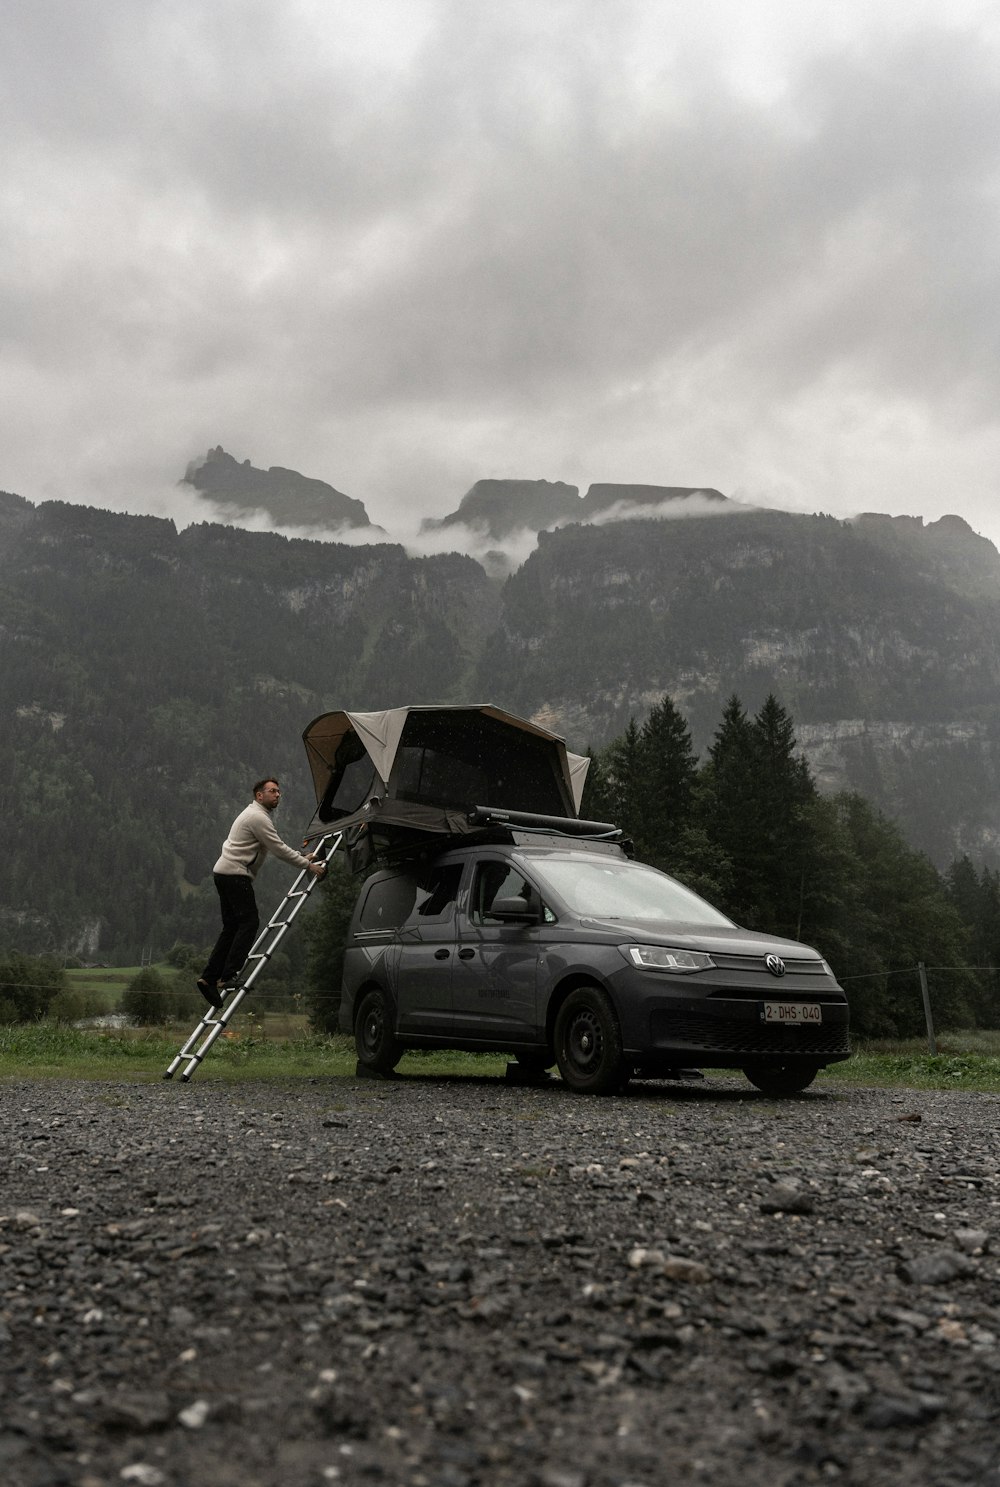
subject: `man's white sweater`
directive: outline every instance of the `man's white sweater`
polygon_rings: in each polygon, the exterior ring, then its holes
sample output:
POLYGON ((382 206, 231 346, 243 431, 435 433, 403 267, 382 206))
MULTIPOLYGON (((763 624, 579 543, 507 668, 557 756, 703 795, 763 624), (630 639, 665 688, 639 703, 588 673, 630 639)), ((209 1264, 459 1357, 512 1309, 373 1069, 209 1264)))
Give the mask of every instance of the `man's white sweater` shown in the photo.
POLYGON ((273 823, 271 812, 255 800, 237 816, 222 847, 222 852, 212 871, 217 874, 255 877, 268 852, 300 868, 308 866, 308 858, 284 843, 279 836, 273 823))

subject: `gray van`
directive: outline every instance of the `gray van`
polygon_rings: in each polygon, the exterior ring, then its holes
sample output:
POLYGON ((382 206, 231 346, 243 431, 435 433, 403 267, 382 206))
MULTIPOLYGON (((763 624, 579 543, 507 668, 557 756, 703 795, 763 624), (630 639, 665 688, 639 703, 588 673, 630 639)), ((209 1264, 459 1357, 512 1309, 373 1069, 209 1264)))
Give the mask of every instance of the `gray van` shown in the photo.
POLYGON ((596 1095, 621 1090, 631 1077, 669 1078, 693 1067, 741 1070, 754 1086, 772 1097, 803 1091, 823 1066, 850 1057, 846 994, 816 949, 741 927, 668 875, 630 859, 617 843, 511 830, 375 873, 362 888, 346 942, 340 1013, 341 1030, 354 1035, 360 1066, 382 1074, 392 1071, 406 1049, 443 1048, 510 1053, 528 1076, 555 1066, 572 1090, 596 1095))

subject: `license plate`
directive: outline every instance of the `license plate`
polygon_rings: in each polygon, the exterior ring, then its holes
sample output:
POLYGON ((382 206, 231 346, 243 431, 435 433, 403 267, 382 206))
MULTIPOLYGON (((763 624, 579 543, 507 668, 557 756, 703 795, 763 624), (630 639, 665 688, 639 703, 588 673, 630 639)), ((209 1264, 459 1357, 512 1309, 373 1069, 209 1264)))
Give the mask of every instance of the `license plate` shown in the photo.
POLYGON ((761 1017, 764 1022, 774 1024, 798 1025, 822 1022, 822 1010, 820 1005, 814 1003, 808 1004, 769 1001, 763 1003, 761 1017))

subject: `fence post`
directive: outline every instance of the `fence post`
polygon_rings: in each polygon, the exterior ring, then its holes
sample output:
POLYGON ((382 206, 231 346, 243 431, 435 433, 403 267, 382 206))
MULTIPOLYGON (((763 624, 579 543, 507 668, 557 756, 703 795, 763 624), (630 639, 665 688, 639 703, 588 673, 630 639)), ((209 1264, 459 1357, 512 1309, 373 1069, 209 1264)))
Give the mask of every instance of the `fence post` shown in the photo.
POLYGON ((937 1054, 937 1048, 925 964, 921 961, 917 966, 920 981, 927 1031, 929 1051, 932 1056, 937 1054))

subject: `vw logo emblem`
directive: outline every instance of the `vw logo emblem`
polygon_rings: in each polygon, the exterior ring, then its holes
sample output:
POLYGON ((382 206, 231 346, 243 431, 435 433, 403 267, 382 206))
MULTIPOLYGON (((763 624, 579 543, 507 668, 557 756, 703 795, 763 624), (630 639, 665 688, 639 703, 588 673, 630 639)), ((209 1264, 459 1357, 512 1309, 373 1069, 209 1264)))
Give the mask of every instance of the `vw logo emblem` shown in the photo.
POLYGON ((776 977, 782 977, 785 973, 785 966, 783 960, 777 955, 773 953, 767 955, 765 962, 766 967, 770 973, 776 977))

